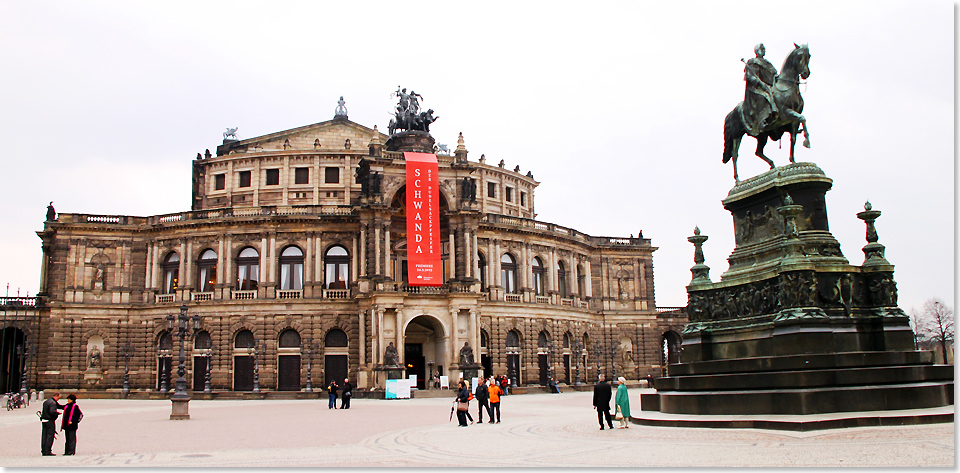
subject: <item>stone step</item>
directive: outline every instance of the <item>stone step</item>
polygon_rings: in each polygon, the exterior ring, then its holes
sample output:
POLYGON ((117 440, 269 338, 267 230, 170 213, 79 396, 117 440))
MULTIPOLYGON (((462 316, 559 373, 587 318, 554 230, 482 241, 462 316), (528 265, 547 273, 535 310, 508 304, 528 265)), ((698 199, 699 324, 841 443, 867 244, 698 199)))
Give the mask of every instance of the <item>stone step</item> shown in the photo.
POLYGON ((922 382, 888 385, 829 387, 805 389, 776 389, 741 391, 696 391, 692 392, 670 391, 658 391, 660 412, 675 414, 743 415, 766 414, 789 415, 801 415, 839 412, 895 410, 939 407, 953 405, 953 382, 922 382))

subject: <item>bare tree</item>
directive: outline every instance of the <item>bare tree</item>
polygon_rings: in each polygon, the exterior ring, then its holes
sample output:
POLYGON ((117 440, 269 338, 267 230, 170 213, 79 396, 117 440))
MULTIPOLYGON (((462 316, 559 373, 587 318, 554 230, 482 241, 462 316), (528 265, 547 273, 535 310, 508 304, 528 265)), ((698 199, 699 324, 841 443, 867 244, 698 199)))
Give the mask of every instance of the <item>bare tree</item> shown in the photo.
POLYGON ((945 304, 939 298, 930 298, 924 304, 923 309, 918 315, 914 309, 910 316, 911 322, 914 326, 915 338, 922 340, 929 340, 939 345, 943 355, 943 363, 947 364, 947 344, 954 341, 954 314, 953 309, 945 304))

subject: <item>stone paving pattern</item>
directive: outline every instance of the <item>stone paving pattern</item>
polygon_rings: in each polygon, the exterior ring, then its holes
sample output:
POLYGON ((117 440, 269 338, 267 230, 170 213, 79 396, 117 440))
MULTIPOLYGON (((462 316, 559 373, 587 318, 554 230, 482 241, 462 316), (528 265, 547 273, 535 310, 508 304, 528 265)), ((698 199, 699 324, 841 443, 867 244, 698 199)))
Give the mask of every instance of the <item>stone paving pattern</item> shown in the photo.
MULTIPOLYGON (((559 394, 534 394, 502 398, 502 423, 457 428, 456 417, 449 421, 452 398, 397 400, 354 399, 350 410, 328 410, 326 400, 242 400, 190 401, 191 421, 169 421, 170 401, 159 400, 78 399, 85 416, 78 433, 78 455, 64 458, 62 434, 54 444, 55 457, 40 456, 40 424, 35 413, 41 405, 32 402, 29 408, 0 412, 0 466, 9 467, 510 467, 826 467, 849 466, 874 467, 951 467, 955 465, 955 424, 870 427, 807 432, 787 432, 767 430, 678 428, 631 425, 630 429, 599 430, 589 392, 559 394)), ((639 390, 631 390, 632 408, 639 410, 639 390)), ((476 417, 476 404, 471 401, 471 414, 476 417)))

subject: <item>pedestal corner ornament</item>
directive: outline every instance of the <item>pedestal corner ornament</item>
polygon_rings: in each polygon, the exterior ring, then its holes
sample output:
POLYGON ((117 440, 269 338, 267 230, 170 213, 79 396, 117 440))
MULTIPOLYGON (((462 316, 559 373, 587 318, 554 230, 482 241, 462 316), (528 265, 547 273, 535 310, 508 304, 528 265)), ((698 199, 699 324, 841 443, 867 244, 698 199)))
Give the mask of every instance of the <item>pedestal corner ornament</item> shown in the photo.
POLYGON ((413 286, 439 286, 443 284, 441 256, 442 252, 440 238, 438 164, 435 153, 405 152, 404 157, 406 164, 406 194, 408 266, 408 285, 413 286))

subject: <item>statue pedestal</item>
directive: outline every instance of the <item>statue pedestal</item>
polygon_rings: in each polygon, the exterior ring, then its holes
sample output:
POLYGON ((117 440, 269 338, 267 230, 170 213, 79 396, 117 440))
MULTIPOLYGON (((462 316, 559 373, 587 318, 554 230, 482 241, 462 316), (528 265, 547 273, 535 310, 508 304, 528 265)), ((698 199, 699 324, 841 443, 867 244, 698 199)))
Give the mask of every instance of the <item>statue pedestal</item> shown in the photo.
POLYGON ((669 366, 667 377, 656 379, 660 408, 663 413, 715 415, 802 415, 838 412, 913 409, 952 405, 953 367, 932 365, 932 354, 916 351, 907 317, 897 305, 892 264, 881 268, 851 266, 842 254, 837 241, 828 230, 825 197, 833 182, 813 163, 798 163, 778 168, 736 184, 722 204, 733 214, 736 246, 729 258, 730 268, 717 283, 702 281, 687 287, 689 324, 684 328, 680 363, 669 366))
POLYGON ((475 377, 479 377, 480 371, 482 367, 479 365, 475 365, 473 366, 461 366, 460 369, 463 374, 463 378, 468 381, 475 377))
POLYGON ((170 416, 170 420, 190 420, 189 409, 189 398, 184 399, 176 398, 171 398, 172 406, 172 412, 170 416))
POLYGON ((428 132, 418 131, 405 131, 391 135, 385 144, 386 151, 406 151, 426 153, 434 153, 435 140, 428 132))

